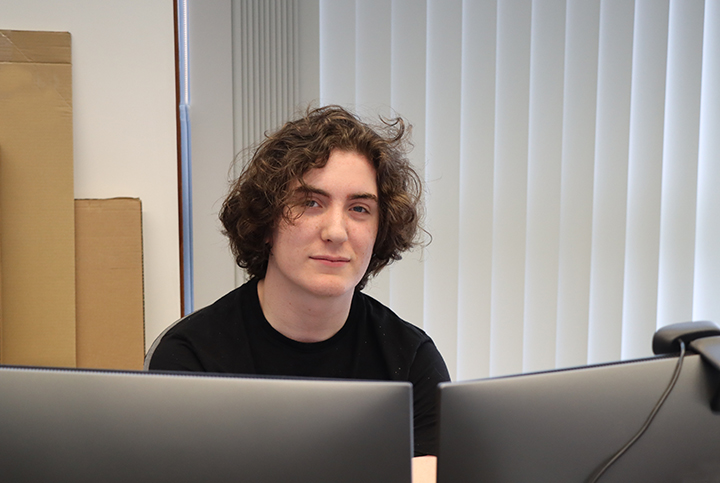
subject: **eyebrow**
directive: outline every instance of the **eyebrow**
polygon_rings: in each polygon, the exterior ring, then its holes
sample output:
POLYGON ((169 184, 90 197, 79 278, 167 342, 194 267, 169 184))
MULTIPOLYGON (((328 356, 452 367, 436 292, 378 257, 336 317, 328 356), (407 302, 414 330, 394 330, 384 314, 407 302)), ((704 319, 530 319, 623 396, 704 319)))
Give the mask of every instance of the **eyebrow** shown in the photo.
MULTIPOLYGON (((331 197, 330 193, 322 189, 308 185, 303 186, 299 186, 295 191, 299 194, 308 195, 315 194, 329 198, 331 197)), ((349 199, 353 200, 360 199, 365 199, 374 201, 378 203, 378 199, 377 195, 370 193, 359 193, 350 195, 349 199)))

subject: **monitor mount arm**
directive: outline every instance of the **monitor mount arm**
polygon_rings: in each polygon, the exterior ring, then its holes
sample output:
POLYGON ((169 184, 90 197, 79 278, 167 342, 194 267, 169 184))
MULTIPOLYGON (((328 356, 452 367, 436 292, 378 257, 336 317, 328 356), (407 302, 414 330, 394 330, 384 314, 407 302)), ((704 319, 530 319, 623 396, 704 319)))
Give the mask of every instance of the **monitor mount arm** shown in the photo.
MULTIPOLYGON (((703 321, 673 324, 666 326, 655 332, 653 339, 652 346, 654 354, 671 354, 680 351, 680 340, 692 351, 697 353, 716 370, 720 372, 720 328, 712 322, 703 321)), ((716 412, 720 411, 720 390, 718 390, 712 400, 711 405, 712 410, 716 412)))

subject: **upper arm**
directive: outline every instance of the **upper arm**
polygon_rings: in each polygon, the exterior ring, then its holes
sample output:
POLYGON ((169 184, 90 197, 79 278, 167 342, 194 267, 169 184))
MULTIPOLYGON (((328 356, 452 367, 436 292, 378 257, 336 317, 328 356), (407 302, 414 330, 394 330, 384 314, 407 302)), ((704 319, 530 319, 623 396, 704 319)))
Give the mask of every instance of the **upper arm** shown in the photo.
POLYGON ((204 372, 205 369, 194 351, 190 342, 182 338, 167 334, 160 342, 150 355, 149 370, 181 371, 192 372, 204 372))
POLYGON ((449 381, 450 377, 445 362, 432 341, 427 341, 420 346, 410 370, 410 379, 413 385, 414 428, 415 436, 415 455, 432 455, 437 453, 437 434, 438 406, 437 385, 441 382, 449 381))

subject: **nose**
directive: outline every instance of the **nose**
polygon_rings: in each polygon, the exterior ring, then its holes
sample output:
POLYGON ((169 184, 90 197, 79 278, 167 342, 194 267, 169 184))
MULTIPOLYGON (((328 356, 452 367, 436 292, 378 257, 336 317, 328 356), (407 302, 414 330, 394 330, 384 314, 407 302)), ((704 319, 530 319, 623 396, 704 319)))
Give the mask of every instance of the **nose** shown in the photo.
POLYGON ((336 243, 344 243, 348 238, 345 213, 343 208, 333 208, 328 210, 323 218, 323 222, 321 230, 321 236, 324 241, 336 243))

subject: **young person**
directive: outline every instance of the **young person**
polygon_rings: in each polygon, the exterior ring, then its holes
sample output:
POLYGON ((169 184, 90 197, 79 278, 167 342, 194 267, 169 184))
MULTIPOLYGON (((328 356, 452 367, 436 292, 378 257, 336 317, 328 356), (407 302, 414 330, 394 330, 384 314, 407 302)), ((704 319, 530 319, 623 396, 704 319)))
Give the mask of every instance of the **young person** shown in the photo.
MULTIPOLYGON (((219 214, 238 266, 245 268, 251 279, 213 304, 189 315, 169 329, 149 356, 149 369, 271 375, 410 381, 413 385, 415 457, 436 455, 436 384, 450 380, 446 365, 431 339, 420 329, 404 321, 384 305, 361 292, 368 279, 418 243, 422 184, 406 156, 408 130, 400 117, 373 128, 339 106, 329 106, 308 111, 302 118, 289 122, 265 139, 232 187, 219 214)), ((414 460, 414 468, 424 464, 433 473, 434 459, 414 460)))

